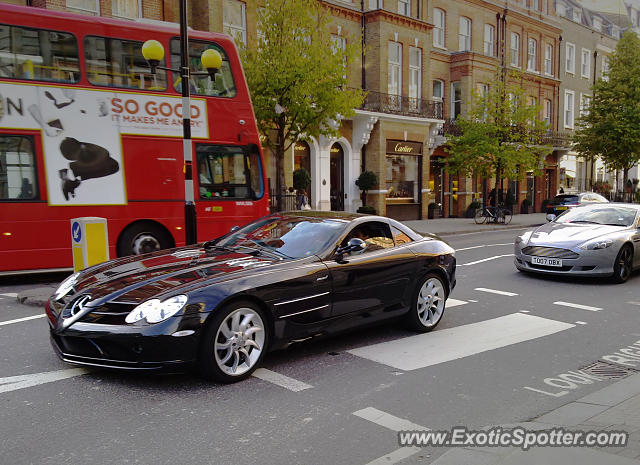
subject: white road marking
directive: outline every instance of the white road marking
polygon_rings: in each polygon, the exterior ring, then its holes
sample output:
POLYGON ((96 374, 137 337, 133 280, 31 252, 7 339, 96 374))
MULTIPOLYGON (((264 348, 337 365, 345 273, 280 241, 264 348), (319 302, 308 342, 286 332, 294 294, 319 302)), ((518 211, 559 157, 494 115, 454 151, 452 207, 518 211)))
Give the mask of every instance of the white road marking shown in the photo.
POLYGON ((572 303, 568 302, 560 301, 555 301, 557 302, 553 302, 553 304, 567 307, 574 308, 591 311, 597 311, 602 310, 602 308, 572 303))
POLYGON ((497 318, 429 333, 412 336, 350 350, 348 352, 354 355, 387 365, 400 370, 409 371, 443 363, 549 335, 575 327, 573 324, 520 313, 515 313, 497 318))
POLYGON ((477 303, 478 301, 477 300, 469 299, 468 302, 477 303))
POLYGON ((91 370, 84 368, 73 368, 71 369, 67 369, 55 371, 0 378, 0 393, 8 392, 35 386, 60 380, 88 374, 91 370))
POLYGON ((512 242, 508 243, 490 244, 485 245, 481 245, 463 248, 456 249, 455 248, 456 252, 474 249, 486 247, 499 246, 505 246, 510 245, 508 246, 512 246, 515 244, 512 242))
POLYGON ((473 265, 484 262, 501 258, 514 256, 514 254, 505 254, 503 255, 499 255, 490 257, 472 262, 467 263, 458 265, 459 266, 468 266, 473 265))
POLYGON ((252 376, 277 385, 295 392, 313 388, 313 386, 303 382, 264 368, 259 368, 254 372, 252 376))
POLYGON ((507 296, 516 296, 519 294, 510 292, 497 290, 486 288, 476 288, 473 290, 489 293, 507 296))
POLYGON ((588 323, 586 322, 580 321, 576 321, 575 324, 581 325, 585 325, 588 323))
POLYGON ((462 305, 469 303, 468 302, 461 300, 454 299, 452 298, 448 298, 446 302, 446 308, 449 308, 462 305))
POLYGON ((11 320, 0 322, 0 326, 26 321, 34 319, 42 318, 46 316, 46 314, 38 314, 40 315, 35 315, 27 317, 11 320))
MULTIPOLYGON (((395 416, 372 407, 366 408, 352 413, 357 416, 397 432, 405 430, 410 430, 429 431, 430 429, 412 422, 395 416)), ((407 458, 422 450, 422 448, 415 447, 402 447, 391 452, 368 463, 367 465, 391 465, 407 458)))
POLYGON ((530 311, 528 310, 520 310, 521 313, 530 313, 530 311))
POLYGON ((0 296, 5 297, 13 297, 13 298, 17 297, 18 294, 16 293, 0 293, 0 296))
POLYGON ((636 305, 640 306, 640 302, 634 301, 628 301, 627 303, 629 304, 636 305))

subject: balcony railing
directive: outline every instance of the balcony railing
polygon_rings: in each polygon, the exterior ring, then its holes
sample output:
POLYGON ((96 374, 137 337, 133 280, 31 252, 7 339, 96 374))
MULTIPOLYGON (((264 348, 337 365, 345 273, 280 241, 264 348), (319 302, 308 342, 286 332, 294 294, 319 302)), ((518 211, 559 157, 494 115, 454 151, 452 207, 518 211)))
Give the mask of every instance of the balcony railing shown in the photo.
POLYGON ((442 102, 423 99, 417 99, 404 96, 394 95, 371 91, 367 91, 365 99, 361 107, 362 110, 408 116, 437 119, 442 119, 443 115, 443 109, 442 102))
POLYGON ((543 143, 546 145, 550 145, 553 147, 559 147, 570 148, 572 144, 572 137, 571 133, 566 132, 552 131, 548 131, 543 137, 543 143))

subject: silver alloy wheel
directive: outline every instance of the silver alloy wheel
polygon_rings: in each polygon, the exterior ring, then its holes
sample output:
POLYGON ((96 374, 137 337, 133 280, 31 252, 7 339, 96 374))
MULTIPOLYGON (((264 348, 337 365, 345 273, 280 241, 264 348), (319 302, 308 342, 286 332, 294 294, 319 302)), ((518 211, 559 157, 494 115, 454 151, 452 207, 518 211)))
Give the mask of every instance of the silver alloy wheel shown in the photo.
POLYGON ((140 255, 146 253, 153 252, 162 248, 160 242, 155 236, 150 233, 140 233, 133 241, 132 246, 132 250, 135 255, 140 255))
POLYGON ((629 277, 631 273, 632 261, 632 253, 631 248, 625 245, 620 252, 617 259, 618 261, 618 279, 622 281, 626 281, 629 277))
POLYGON ((445 296, 444 289, 441 282, 436 278, 432 277, 425 281, 420 289, 417 300, 417 307, 418 317, 421 323, 426 327, 431 327, 436 325, 442 316, 445 304, 445 296))
POLYGON ((254 309, 244 307, 237 309, 231 313, 223 320, 218 329, 214 341, 214 354, 217 365, 224 373, 230 376, 239 376, 245 373, 255 365, 264 349, 265 333, 263 320, 254 309))

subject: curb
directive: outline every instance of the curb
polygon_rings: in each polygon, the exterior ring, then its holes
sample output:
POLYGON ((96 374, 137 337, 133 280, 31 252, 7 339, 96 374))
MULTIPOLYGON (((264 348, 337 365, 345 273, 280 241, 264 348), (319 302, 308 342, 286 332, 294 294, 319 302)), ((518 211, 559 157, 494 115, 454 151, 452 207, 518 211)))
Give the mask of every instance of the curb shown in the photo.
POLYGON ((434 234, 438 236, 448 236, 464 234, 475 233, 479 233, 487 231, 496 231, 513 230, 530 228, 534 228, 542 225, 543 223, 538 224, 517 225, 507 226, 489 226, 477 225, 483 230, 476 229, 472 229, 466 230, 437 232, 429 231, 421 231, 412 227, 415 231, 421 234, 434 234))
POLYGON ((40 287, 26 290, 23 292, 17 294, 16 300, 21 304, 40 307, 44 307, 50 295, 52 295, 55 291, 55 287, 40 287))

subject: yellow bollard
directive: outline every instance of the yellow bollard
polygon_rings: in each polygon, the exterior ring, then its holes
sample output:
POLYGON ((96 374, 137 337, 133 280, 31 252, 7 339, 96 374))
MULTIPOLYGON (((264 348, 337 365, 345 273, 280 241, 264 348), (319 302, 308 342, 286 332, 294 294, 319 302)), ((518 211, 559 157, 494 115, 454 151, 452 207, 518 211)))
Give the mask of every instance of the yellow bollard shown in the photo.
POLYGON ((70 219, 71 227, 72 250, 74 267, 76 272, 96 264, 109 260, 108 239, 107 221, 105 218, 93 217, 82 217, 70 219))

